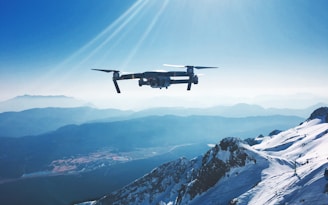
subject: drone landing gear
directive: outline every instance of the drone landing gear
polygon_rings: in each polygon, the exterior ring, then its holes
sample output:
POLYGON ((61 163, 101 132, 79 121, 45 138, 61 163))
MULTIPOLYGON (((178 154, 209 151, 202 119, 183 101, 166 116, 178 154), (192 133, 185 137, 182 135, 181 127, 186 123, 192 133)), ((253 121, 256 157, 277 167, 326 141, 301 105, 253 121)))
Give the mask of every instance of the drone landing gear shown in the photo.
POLYGON ((120 93, 120 90, 118 85, 117 80, 113 79, 113 80, 117 93, 120 93))
POLYGON ((196 75, 192 75, 194 76, 189 76, 188 84, 187 88, 188 92, 191 88, 192 82, 194 84, 198 84, 198 76, 196 75))
POLYGON ((117 93, 120 93, 120 91, 117 81, 118 80, 120 79, 119 71, 113 70, 113 78, 112 76, 113 82, 114 83, 117 93))

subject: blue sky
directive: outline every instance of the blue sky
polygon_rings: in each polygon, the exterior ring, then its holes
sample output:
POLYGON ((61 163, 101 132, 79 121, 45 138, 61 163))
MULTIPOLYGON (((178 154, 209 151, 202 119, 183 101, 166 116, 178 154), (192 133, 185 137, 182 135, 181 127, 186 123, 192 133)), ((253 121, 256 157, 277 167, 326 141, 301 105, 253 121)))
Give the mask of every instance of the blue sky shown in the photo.
POLYGON ((85 0, 57 1, 51 2, 38 0, 26 1, 0 1, 0 84, 1 88, 0 101, 24 94, 41 95, 66 95, 89 101, 100 107, 130 108, 135 109, 160 106, 177 106, 200 107, 223 104, 254 103, 269 107, 295 107, 306 106, 328 99, 327 87, 328 61, 328 1, 322 0, 313 1, 307 0, 269 0, 265 1, 253 0, 162 0, 158 1, 150 0, 105 0, 91 1, 85 0), (90 68, 100 68, 117 69, 127 72, 140 72, 148 70, 164 69, 163 63, 217 66, 220 69, 202 71, 199 84, 192 87, 191 92, 187 92, 184 85, 173 85, 167 91, 138 86, 136 81, 119 81, 123 93, 117 96, 109 74, 91 71, 90 68))

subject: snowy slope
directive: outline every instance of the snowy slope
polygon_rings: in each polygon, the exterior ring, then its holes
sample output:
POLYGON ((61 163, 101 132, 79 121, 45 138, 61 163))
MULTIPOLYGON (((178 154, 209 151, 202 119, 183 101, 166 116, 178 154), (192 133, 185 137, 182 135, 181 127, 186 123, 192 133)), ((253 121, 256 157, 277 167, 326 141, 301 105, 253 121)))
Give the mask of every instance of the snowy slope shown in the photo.
POLYGON ((252 200, 249 201, 249 204, 257 204, 259 197, 267 204, 283 203, 294 204, 328 204, 328 195, 324 193, 326 188, 327 182, 323 176, 324 171, 328 166, 328 128, 327 119, 328 108, 322 108, 315 111, 310 118, 299 126, 288 130, 270 138, 264 139, 262 143, 254 146, 254 148, 266 154, 273 159, 282 159, 285 164, 281 170, 276 168, 280 166, 274 163, 267 169, 263 171, 263 181, 258 186, 259 191, 245 193, 243 196, 252 195, 252 200), (292 166, 288 165, 288 162, 292 164, 292 166))
POLYGON ((296 127, 279 133, 280 134, 255 139, 260 143, 252 147, 235 138, 228 138, 224 139, 202 156, 189 160, 183 158, 162 165, 148 174, 123 188, 89 204, 193 204, 292 204, 328 204, 328 195, 326 191, 328 184, 323 175, 324 171, 328 166, 328 108, 321 108, 312 113, 308 120, 296 127))

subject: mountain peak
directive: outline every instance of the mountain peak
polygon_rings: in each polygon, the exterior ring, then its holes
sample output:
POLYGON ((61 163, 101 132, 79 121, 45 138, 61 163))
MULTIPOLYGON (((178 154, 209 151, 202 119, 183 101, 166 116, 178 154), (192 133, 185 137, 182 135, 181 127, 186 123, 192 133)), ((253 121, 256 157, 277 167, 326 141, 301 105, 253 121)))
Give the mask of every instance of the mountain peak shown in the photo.
POLYGON ((165 204, 170 201, 175 204, 189 204, 191 201, 205 193, 221 179, 231 174, 231 170, 236 169, 240 170, 248 164, 256 164, 256 159, 252 156, 254 155, 253 151, 249 150, 247 145, 237 138, 225 138, 218 144, 217 144, 202 156, 197 157, 191 160, 187 160, 186 158, 181 158, 175 161, 169 162, 162 165, 152 171, 148 174, 119 190, 110 194, 95 202, 92 204, 165 204))
POLYGON ((319 108, 314 111, 313 112, 308 119, 308 121, 311 120, 315 119, 319 119, 324 123, 328 122, 328 107, 321 107, 319 108))

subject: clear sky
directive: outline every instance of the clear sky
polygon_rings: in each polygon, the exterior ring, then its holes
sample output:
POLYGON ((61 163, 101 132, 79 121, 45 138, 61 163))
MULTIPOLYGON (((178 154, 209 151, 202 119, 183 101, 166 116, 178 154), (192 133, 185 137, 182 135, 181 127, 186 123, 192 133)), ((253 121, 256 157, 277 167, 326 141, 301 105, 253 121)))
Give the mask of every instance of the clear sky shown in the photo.
POLYGON ((40 95, 65 95, 88 101, 100 107, 110 107, 128 109, 137 109, 161 106, 177 106, 198 107, 244 103, 260 104, 266 107, 304 107, 320 102, 328 102, 328 0, 201 0, 99 0, 95 1, 83 0, 62 0, 54 1, 32 0, 28 1, 18 0, 1 0, 0 5, 0 102, 23 94, 40 95), (167 89, 154 89, 145 86, 140 88, 137 81, 118 81, 123 94, 117 95, 110 74, 92 71, 91 68, 116 69, 126 72, 140 72, 159 69, 169 69, 162 66, 163 63, 211 66, 219 66, 217 70, 202 70, 198 85, 193 85, 191 91, 186 91, 186 85, 173 85, 167 89))

